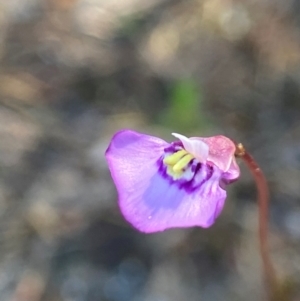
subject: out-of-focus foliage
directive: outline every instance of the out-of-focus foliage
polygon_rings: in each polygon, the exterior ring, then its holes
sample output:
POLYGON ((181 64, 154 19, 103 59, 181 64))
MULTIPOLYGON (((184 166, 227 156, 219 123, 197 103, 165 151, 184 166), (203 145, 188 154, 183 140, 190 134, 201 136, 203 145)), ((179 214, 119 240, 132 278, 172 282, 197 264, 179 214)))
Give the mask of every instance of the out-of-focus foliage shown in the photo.
POLYGON ((271 252, 282 283, 282 300, 298 300, 300 295, 300 208, 299 204, 300 194, 300 39, 299 2, 294 0, 235 1, 217 0, 8 0, 0 3, 0 299, 19 301, 135 301, 264 300, 257 234, 257 212, 255 187, 249 173, 242 167, 242 176, 238 183, 231 185, 225 209, 216 224, 211 229, 179 229, 153 235, 143 235, 130 228, 123 220, 117 207, 117 196, 103 156, 111 135, 121 128, 132 128, 171 140, 171 131, 188 135, 208 135, 223 134, 243 143, 254 155, 266 174, 271 187, 271 211, 270 234, 271 252))
POLYGON ((203 99, 200 88, 197 89, 196 84, 191 80, 184 79, 174 82, 170 90, 169 102, 168 106, 166 110, 162 115, 162 120, 165 125, 172 129, 177 129, 183 132, 190 132, 196 129, 200 129, 204 132, 206 127, 208 126, 208 119, 206 115, 205 117, 204 110, 201 108, 203 99))

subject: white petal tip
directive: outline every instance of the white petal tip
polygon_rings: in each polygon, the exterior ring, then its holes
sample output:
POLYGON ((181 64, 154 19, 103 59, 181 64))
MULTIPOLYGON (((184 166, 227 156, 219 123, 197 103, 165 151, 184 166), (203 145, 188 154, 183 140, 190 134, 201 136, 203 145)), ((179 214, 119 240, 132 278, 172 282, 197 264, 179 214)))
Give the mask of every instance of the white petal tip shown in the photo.
POLYGON ((185 150, 191 154, 196 158, 202 163, 205 163, 208 156, 209 150, 209 149, 208 145, 204 142, 200 140, 192 140, 189 138, 183 135, 177 133, 173 133, 171 134, 182 142, 185 149, 185 150))
POLYGON ((189 138, 183 135, 176 133, 172 133, 172 135, 182 141, 183 140, 189 140, 189 138))

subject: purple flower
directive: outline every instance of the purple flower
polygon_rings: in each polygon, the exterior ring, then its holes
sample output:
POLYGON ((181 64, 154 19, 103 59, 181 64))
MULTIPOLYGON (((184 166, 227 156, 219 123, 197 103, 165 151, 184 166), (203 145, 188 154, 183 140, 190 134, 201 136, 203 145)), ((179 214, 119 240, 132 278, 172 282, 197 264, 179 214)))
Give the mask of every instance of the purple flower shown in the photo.
POLYGON ((222 210, 226 196, 225 186, 238 178, 240 172, 234 156, 235 146, 231 140, 223 136, 217 136, 204 138, 196 137, 188 138, 179 134, 172 134, 179 140, 169 143, 157 138, 129 130, 122 130, 115 134, 106 152, 106 158, 119 195, 119 205, 122 213, 127 221, 140 231, 150 233, 176 227, 187 227, 198 226, 206 228, 212 225, 222 210))

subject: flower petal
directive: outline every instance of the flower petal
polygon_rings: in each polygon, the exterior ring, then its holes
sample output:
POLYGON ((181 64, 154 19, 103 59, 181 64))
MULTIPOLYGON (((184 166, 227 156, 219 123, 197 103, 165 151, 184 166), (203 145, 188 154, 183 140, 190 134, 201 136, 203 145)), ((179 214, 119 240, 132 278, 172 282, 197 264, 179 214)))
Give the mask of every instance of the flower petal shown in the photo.
POLYGON ((141 178, 148 178, 154 175, 157 171, 156 161, 162 156, 165 147, 169 145, 167 142, 155 137, 142 134, 129 130, 123 130, 116 133, 112 139, 105 155, 111 172, 112 177, 117 187, 119 193, 128 195, 134 192, 139 184, 141 178))
POLYGON ((220 135, 217 136, 201 138, 199 137, 193 137, 189 139, 196 141, 200 141, 199 140, 204 142, 207 144, 209 148, 209 152, 207 160, 213 163, 220 168, 221 171, 226 172, 228 171, 234 158, 235 148, 236 150, 235 144, 228 138, 224 136, 220 135))
POLYGON ((186 151, 193 155, 196 158, 202 163, 205 163, 209 153, 209 146, 204 142, 198 139, 199 140, 192 140, 187 137, 186 137, 183 135, 175 133, 172 133, 173 136, 179 139, 182 143, 186 151))
POLYGON ((233 182, 238 179, 238 178, 240 174, 240 169, 236 161, 235 157, 233 157, 229 168, 226 172, 222 174, 222 180, 226 183, 224 184, 229 184, 233 182))
POLYGON ((226 191, 219 187, 219 175, 215 174, 211 179, 201 185, 199 189, 189 193, 168 181, 159 174, 155 174, 145 192, 141 196, 137 189, 134 194, 128 196, 126 207, 122 209, 126 218, 137 228, 141 231, 149 233, 153 232, 162 231, 169 228, 184 227, 200 226, 205 228, 211 226, 223 208, 226 196, 226 191), (136 214, 131 214, 133 212, 136 214))

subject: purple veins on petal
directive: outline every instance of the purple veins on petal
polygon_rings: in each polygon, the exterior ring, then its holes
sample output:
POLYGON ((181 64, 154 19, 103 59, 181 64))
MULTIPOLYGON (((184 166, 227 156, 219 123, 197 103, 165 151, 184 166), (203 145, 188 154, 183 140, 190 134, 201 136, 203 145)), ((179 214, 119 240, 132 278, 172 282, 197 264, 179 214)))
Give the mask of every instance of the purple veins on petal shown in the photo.
POLYGON ((216 158, 218 165, 213 162, 200 162, 196 156, 198 150, 202 158, 206 148, 200 149, 206 140, 196 141, 178 134, 195 154, 191 154, 187 151, 181 141, 176 141, 172 143, 168 143, 158 138, 146 135, 129 130, 124 130, 115 134, 106 152, 106 158, 118 192, 120 209, 126 220, 139 230, 150 233, 164 230, 168 228, 197 226, 208 227, 212 225, 222 210, 226 196, 226 191, 222 188, 226 180, 232 181, 238 177, 239 170, 231 151, 229 142, 225 140, 226 150, 220 140, 222 136, 218 136, 217 148, 213 149, 213 137, 204 139, 209 139, 210 145, 208 152, 208 158, 216 158), (217 166, 226 166, 227 170, 222 170, 217 166), (219 152, 220 146, 224 148, 219 152), (219 158, 218 153, 222 154, 219 158), (210 155, 211 150, 213 155, 210 155))

